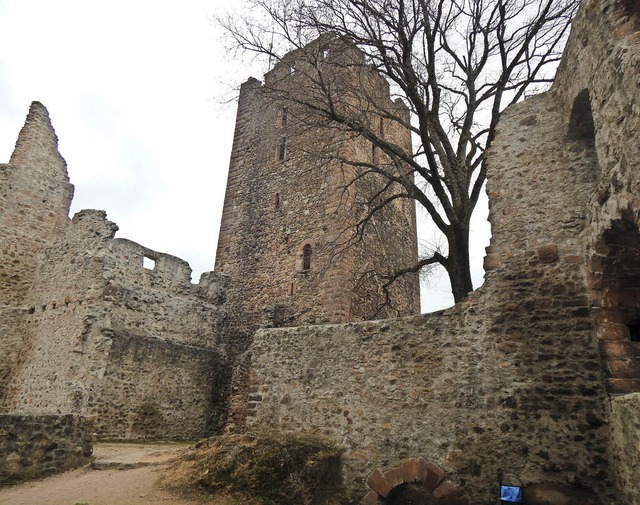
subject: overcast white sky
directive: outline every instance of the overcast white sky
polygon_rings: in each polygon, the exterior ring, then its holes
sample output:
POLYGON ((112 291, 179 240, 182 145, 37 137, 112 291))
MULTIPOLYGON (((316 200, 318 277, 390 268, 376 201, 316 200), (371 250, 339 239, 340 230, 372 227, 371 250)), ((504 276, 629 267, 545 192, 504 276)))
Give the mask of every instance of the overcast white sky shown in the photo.
MULTIPOLYGON (((265 68, 239 59, 225 50, 215 16, 239 4, 239 0, 113 0, 101 3, 95 0, 0 0, 0 163, 8 161, 31 101, 39 100, 48 108, 75 191, 71 214, 85 208, 103 209, 120 228, 117 236, 128 238, 152 249, 178 256, 190 262, 196 283, 202 271, 213 270, 213 266, 234 126, 236 87, 252 75, 260 79, 265 68)), ((445 284, 434 284, 424 309, 433 310, 451 304, 447 297, 446 275, 440 275, 445 284)), ((474 258, 474 279, 482 283, 481 263, 485 244, 478 244, 474 258)), ((474 224, 483 243, 489 234, 484 215, 474 224)))

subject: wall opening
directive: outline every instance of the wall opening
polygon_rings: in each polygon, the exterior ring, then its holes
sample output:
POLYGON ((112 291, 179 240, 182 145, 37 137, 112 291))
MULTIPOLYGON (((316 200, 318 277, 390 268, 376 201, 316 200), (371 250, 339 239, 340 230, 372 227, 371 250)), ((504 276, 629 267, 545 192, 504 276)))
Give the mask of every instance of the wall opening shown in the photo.
POLYGON ((156 259, 147 256, 143 256, 143 267, 146 269, 150 270, 154 270, 156 266, 156 259))
POLYGON ((640 14, 640 2, 639 4, 637 0, 623 0, 622 4, 625 10, 628 14, 640 14))
POLYGON ((306 244, 303 248, 303 270, 309 270, 311 269, 312 247, 310 244, 306 244))
POLYGON ((393 488, 385 500, 385 504, 390 505, 412 505, 416 504, 425 505, 436 505, 436 502, 432 492, 428 488, 421 484, 413 483, 404 483, 393 488))
POLYGON ((286 127, 287 126, 288 118, 288 109, 285 107, 283 107, 281 113, 281 125, 282 127, 286 127))
POLYGON ((611 394, 625 394, 640 391, 640 231, 631 213, 627 212, 620 219, 613 221, 609 229, 604 232, 596 245, 591 261, 591 292, 596 318, 598 338, 605 368, 607 390, 611 394))
POLYGON ((569 125, 569 137, 575 139, 580 139, 590 141, 595 141, 595 128, 590 101, 589 93, 587 89, 583 89, 577 96, 574 101, 572 108, 569 125))
POLYGON ((277 161, 284 161, 286 157, 286 139, 281 139, 281 140, 278 146, 276 157, 277 161))
POLYGON ((273 201, 275 210, 280 208, 280 193, 276 193, 274 196, 274 201, 273 201))

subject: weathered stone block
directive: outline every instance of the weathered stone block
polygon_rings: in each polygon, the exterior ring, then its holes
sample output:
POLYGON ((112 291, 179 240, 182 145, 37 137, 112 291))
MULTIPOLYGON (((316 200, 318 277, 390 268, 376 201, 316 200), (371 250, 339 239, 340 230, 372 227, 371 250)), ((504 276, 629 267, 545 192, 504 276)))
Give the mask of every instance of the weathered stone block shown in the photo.
POLYGON ((402 478, 405 483, 418 482, 424 482, 425 475, 425 471, 427 463, 425 459, 421 457, 409 458, 402 461, 400 467, 402 474, 402 478))
POLYGON ((549 244, 538 247, 536 251, 538 258, 541 263, 553 263, 558 261, 559 257, 558 248, 557 244, 549 244))
POLYGON ((393 487, 387 480, 384 474, 376 467, 367 478, 367 485, 381 497, 386 497, 389 493, 393 487))
POLYGON ((384 476, 387 481, 392 487, 392 488, 404 483, 401 468, 393 468, 384 472, 384 476))
POLYGON ((429 490, 433 492, 439 485, 443 481, 445 473, 440 467, 432 463, 425 464, 425 473, 424 484, 429 490))

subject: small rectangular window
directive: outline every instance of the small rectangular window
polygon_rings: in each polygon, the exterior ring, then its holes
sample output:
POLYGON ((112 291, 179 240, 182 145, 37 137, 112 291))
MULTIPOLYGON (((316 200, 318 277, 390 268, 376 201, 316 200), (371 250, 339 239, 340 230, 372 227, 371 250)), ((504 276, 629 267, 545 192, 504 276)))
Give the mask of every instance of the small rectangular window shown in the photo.
POLYGON ((285 106, 282 110, 281 125, 282 127, 286 127, 287 126, 288 116, 288 110, 285 106))
POLYGON ((154 270, 156 265, 156 260, 152 258, 145 256, 143 256, 143 267, 146 269, 150 270, 154 270))

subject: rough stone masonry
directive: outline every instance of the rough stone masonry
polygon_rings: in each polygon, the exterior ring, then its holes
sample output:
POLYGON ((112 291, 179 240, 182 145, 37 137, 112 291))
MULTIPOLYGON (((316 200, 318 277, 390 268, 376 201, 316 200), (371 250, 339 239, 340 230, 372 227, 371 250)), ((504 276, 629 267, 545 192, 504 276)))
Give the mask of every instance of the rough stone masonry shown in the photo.
POLYGON ((395 469, 406 458, 421 457, 442 467, 449 479, 463 487, 471 503, 496 503, 499 481, 513 473, 528 486, 566 486, 565 498, 588 489, 595 504, 640 503, 637 445, 638 392, 640 388, 640 235, 638 231, 640 175, 639 153, 640 15, 636 3, 607 0, 583 1, 552 90, 513 106, 503 115, 495 141, 487 157, 490 213, 493 235, 485 260, 486 284, 461 304, 440 313, 384 321, 257 331, 251 351, 247 426, 251 430, 277 430, 318 434, 346 447, 345 479, 354 496, 365 496, 367 475, 377 467, 389 471, 386 489, 402 484, 395 469))
MULTIPOLYGON (((358 219, 360 197, 372 188, 346 189, 356 174, 330 164, 321 156, 304 158, 306 143, 339 145, 345 155, 373 161, 378 154, 361 139, 340 139, 313 129, 299 112, 266 99, 265 90, 305 92, 303 73, 276 65, 263 84, 251 79, 242 88, 217 261, 217 273, 205 273, 198 284, 192 284, 187 263, 114 236, 116 228, 101 211, 85 210, 68 219, 72 190, 46 109, 34 102, 9 164, 0 165, 0 402, 3 411, 34 418, 47 415, 82 414, 94 417, 99 435, 114 438, 192 438, 215 432, 226 422, 241 430, 319 434, 345 449, 344 480, 352 499, 383 502, 412 475, 422 483, 457 490, 439 503, 495 504, 500 480, 517 476, 528 489, 551 489, 570 502, 635 505, 640 502, 638 451, 640 407, 640 158, 639 153, 640 15, 637 3, 629 0, 583 0, 553 89, 507 109, 487 158, 492 238, 485 260, 486 284, 458 306, 435 314, 415 316, 415 278, 394 293, 401 318, 359 322, 374 316, 380 297, 379 278, 355 275, 364 267, 385 268, 385 258, 415 255, 415 222, 411 209, 395 206, 363 245, 337 256, 332 251, 346 225, 358 219), (142 267, 144 257, 156 262, 153 270, 142 267), (236 370, 231 394, 228 374, 236 370), (225 410, 231 396, 233 417, 225 410)), ((384 82, 369 72, 348 64, 356 76, 384 96, 384 82)), ((327 56, 358 61, 357 49, 331 47, 327 56)), ((382 124, 399 144, 409 145, 407 133, 382 124)), ((319 40, 316 54, 325 56, 324 40, 319 40)), ((385 105, 403 110, 399 101, 385 105)))

